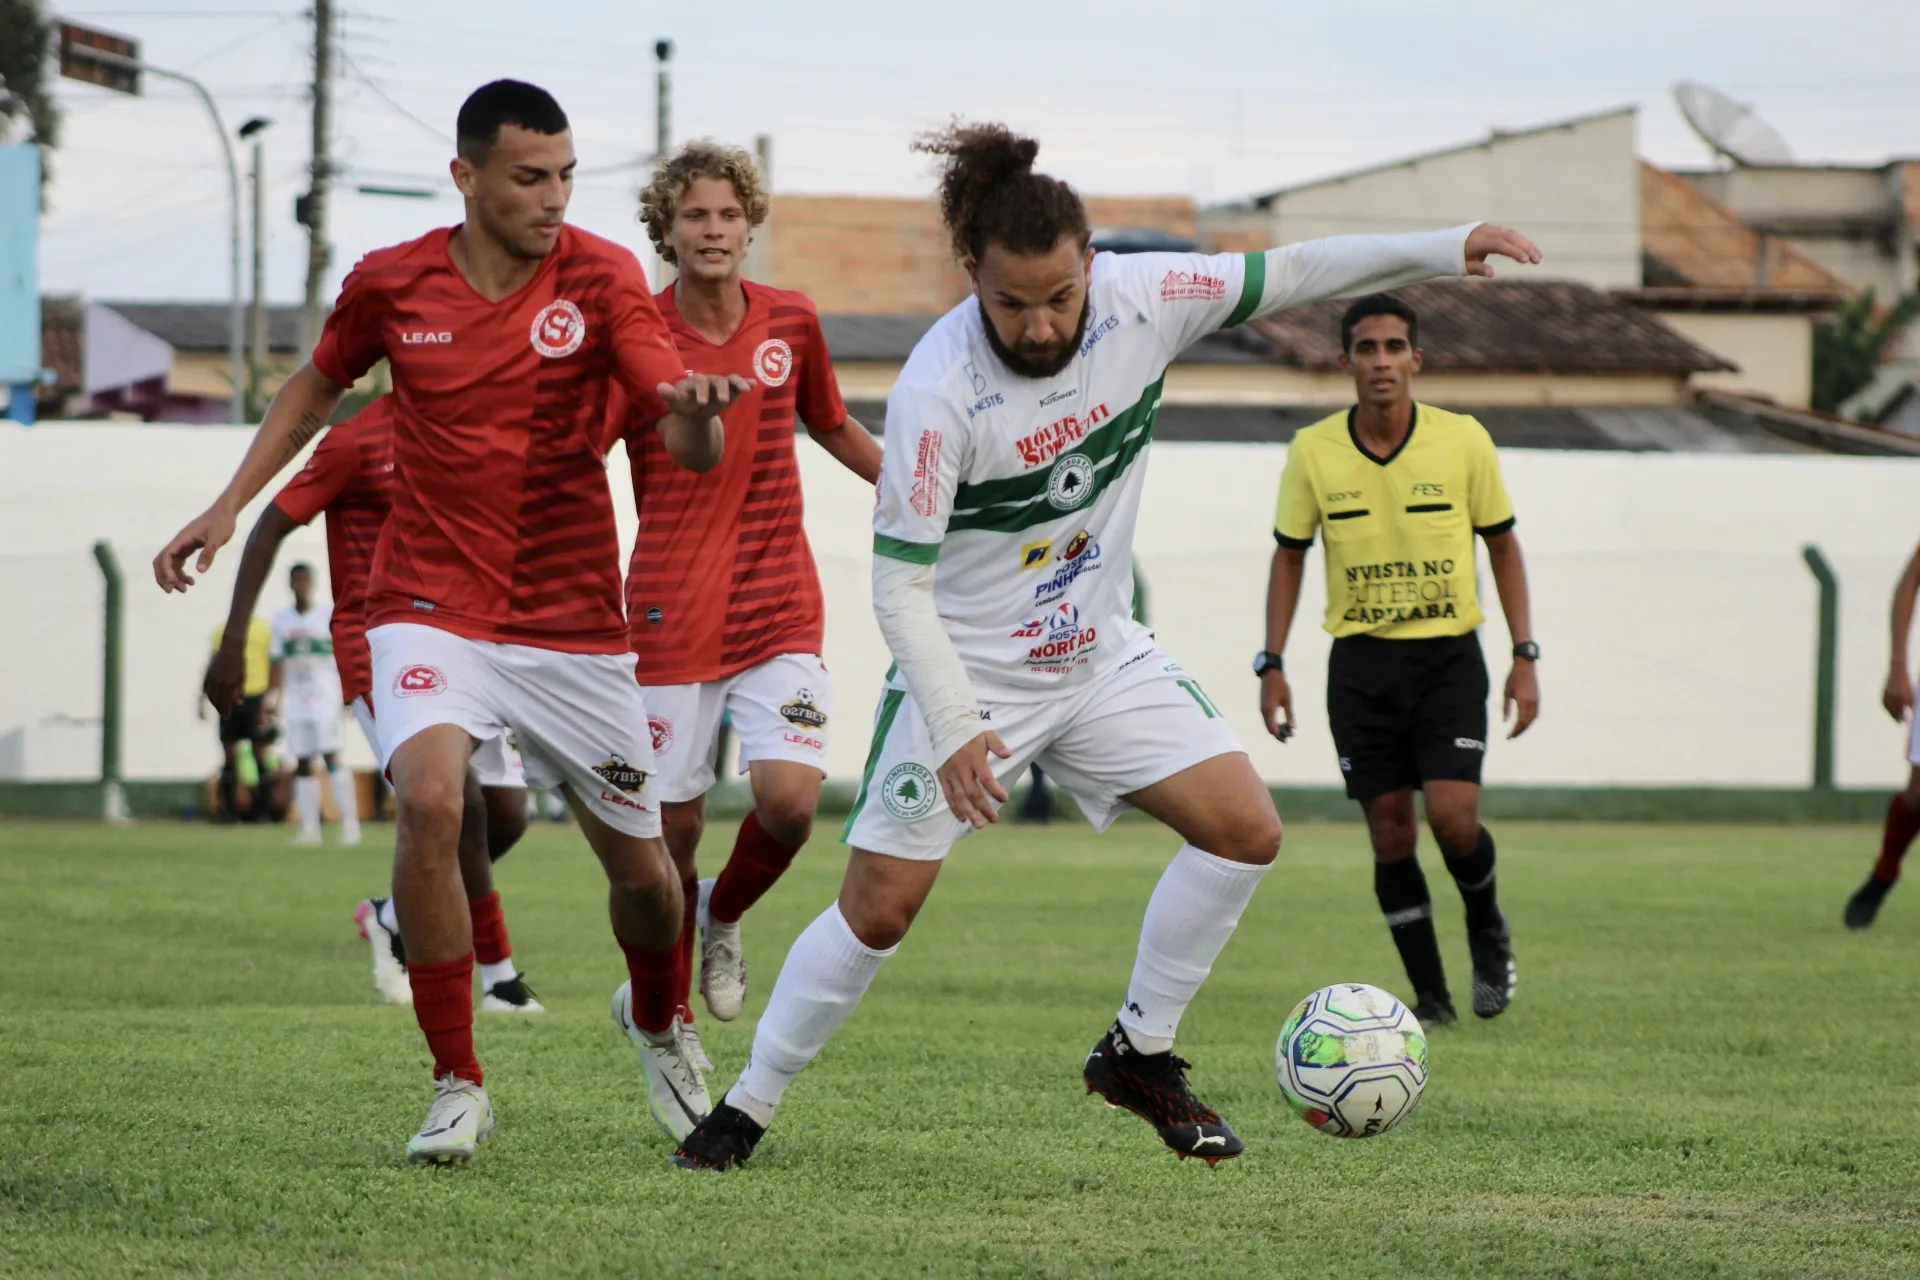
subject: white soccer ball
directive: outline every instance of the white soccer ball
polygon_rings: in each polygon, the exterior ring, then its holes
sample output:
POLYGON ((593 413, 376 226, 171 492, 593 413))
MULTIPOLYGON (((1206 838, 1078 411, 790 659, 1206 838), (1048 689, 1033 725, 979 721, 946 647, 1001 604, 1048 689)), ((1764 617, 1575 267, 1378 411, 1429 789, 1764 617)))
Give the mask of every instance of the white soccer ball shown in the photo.
POLYGON ((1415 1107, 1428 1078, 1428 1047, 1422 1026, 1410 1010, 1388 992, 1365 984, 1341 983, 1318 990, 1297 1005, 1284 1023, 1276 1048, 1276 1070, 1281 1091, 1292 1109, 1320 1132, 1344 1138, 1371 1138, 1392 1129, 1415 1107))

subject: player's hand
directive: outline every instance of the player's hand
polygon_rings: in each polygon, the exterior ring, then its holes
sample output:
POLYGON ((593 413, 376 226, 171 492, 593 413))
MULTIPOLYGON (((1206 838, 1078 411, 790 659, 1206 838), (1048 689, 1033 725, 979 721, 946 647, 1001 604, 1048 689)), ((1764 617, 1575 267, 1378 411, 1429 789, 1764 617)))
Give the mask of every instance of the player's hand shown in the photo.
POLYGON ((1507 736, 1510 740, 1519 736, 1527 730, 1538 717, 1540 701, 1535 662, 1523 660, 1515 660, 1506 683, 1503 704, 1503 720, 1512 720, 1512 727, 1507 736))
POLYGON ((988 799, 1004 804, 1009 796, 992 772, 989 755, 1007 760, 1012 753, 993 731, 984 731, 962 746, 939 769, 937 776, 953 815, 979 829, 997 821, 997 809, 988 799))
POLYGON ((1269 734, 1282 743, 1288 742, 1294 731, 1294 720, 1290 685, 1284 673, 1277 669, 1269 669, 1261 673, 1261 707, 1263 722, 1269 734), (1284 711, 1284 719, 1279 718, 1284 711))
POLYGON ((1883 705, 1896 722, 1905 723, 1913 710, 1915 701, 1915 690, 1912 680, 1904 670, 1897 667, 1891 670, 1883 694, 1883 705))
POLYGON ((236 516, 217 503, 191 521, 156 555, 153 564, 156 581, 167 592, 186 591, 196 580, 183 570, 187 557, 199 551, 195 566, 196 572, 205 573, 211 568, 216 552, 233 537, 236 516))
POLYGON ((209 667, 203 685, 206 701, 221 715, 227 715, 243 696, 245 668, 244 650, 230 650, 224 645, 215 654, 209 667))
POLYGON ((1543 259, 1539 248, 1525 236, 1508 228, 1484 222, 1471 231, 1465 244, 1465 261, 1468 274, 1492 278, 1496 273, 1487 259, 1495 254, 1523 264, 1539 264, 1543 259))
POLYGON ((751 390, 756 384, 754 380, 738 375, 713 375, 690 373, 677 384, 660 383, 655 389, 670 413, 692 421, 720 415, 732 401, 751 390))

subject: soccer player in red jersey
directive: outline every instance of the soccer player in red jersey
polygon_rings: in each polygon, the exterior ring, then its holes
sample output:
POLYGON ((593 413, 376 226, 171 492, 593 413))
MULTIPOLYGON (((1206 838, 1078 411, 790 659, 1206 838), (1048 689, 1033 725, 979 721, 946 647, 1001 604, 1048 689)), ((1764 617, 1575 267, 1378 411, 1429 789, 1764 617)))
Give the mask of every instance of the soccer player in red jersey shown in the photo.
MULTIPOLYGON (((324 511, 333 606, 331 632, 342 695, 378 757, 380 748, 370 700, 371 658, 366 638, 367 588, 378 538, 393 502, 393 398, 384 395, 324 435, 305 466, 268 504, 248 537, 237 574, 228 633, 243 635, 281 542, 324 511)), ((514 965, 499 896, 493 885, 492 865, 515 844, 526 829, 526 789, 519 757, 503 739, 490 739, 469 767, 459 858, 481 976, 482 1010, 532 1013, 544 1010, 514 965)), ((373 897, 358 903, 354 918, 372 950, 375 986, 391 1004, 413 1003, 392 898, 373 897)), ((216 707, 228 707, 240 696, 244 670, 243 647, 223 645, 210 668, 205 694, 216 707)))
POLYGON ((760 384, 729 408, 726 452, 716 468, 698 475, 671 464, 657 435, 631 423, 628 447, 640 524, 627 579, 628 628, 652 728, 667 845, 683 880, 682 998, 690 991, 695 923, 701 943, 700 990, 716 1019, 737 1018, 747 992, 739 919, 786 870, 810 833, 822 783, 833 708, 832 682, 821 660, 825 607, 802 522, 803 500, 794 442, 796 414, 823 448, 870 485, 879 475, 880 445, 845 409, 813 304, 802 294, 746 282, 742 274, 750 234, 769 214, 769 199, 750 154, 701 140, 689 144, 659 169, 641 197, 641 220, 679 279, 654 298, 690 368, 715 375, 746 374, 760 384), (755 802, 717 879, 699 880, 694 859, 705 821, 705 793, 714 785, 722 717, 737 736, 755 802))
POLYGON ((750 381, 686 373, 634 256, 623 248, 564 224, 576 159, 566 115, 543 89, 500 80, 476 90, 460 110, 452 175, 465 200, 465 222, 366 256, 349 275, 312 358, 285 383, 227 489, 155 557, 156 580, 168 591, 190 587, 184 561, 196 551, 202 572, 233 533, 235 515, 324 425, 343 392, 385 357, 394 381, 394 499, 374 557, 368 604, 371 689, 383 760, 399 801, 394 890, 418 1021, 434 1056, 435 1100, 406 1151, 413 1162, 466 1161, 495 1124, 472 1039, 473 941, 457 861, 466 773, 475 748, 512 730, 533 786, 562 786, 609 880, 611 921, 629 972, 614 1001, 645 1068, 651 1110, 670 1133, 684 1132, 705 1108, 703 1081, 672 1030, 682 902, 648 783, 654 761, 622 611, 617 537, 603 460, 610 390, 617 382, 642 418, 651 418, 676 464, 704 470, 720 460, 723 409, 750 381))
POLYGON ((1842 915, 1846 927, 1858 930, 1872 925, 1885 899, 1900 875, 1901 863, 1920 830, 1920 714, 1915 713, 1917 692, 1908 657, 1916 600, 1920 595, 1920 549, 1915 550, 1896 586, 1892 602, 1890 663, 1881 704, 1896 721, 1909 724, 1908 759, 1911 767, 1906 789, 1892 795, 1884 823, 1881 850, 1870 876, 1850 898, 1842 915))

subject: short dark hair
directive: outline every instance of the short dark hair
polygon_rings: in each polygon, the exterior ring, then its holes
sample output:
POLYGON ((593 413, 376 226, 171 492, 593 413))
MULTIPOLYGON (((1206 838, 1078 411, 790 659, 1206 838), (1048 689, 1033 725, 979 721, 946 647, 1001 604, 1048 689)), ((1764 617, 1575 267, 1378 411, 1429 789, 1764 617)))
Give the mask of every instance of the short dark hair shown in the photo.
POLYGON ((962 124, 957 121, 945 129, 919 136, 913 150, 942 157, 939 198, 943 221, 950 234, 956 257, 978 260, 992 243, 1019 255, 1036 255, 1051 252, 1063 237, 1072 236, 1083 251, 1092 237, 1087 212, 1079 195, 1067 183, 1033 170, 1039 142, 1015 134, 1003 124, 962 124))
POLYGON ((1375 316, 1392 316, 1402 319, 1406 325, 1409 345, 1415 348, 1419 347, 1417 314, 1412 307, 1393 294, 1380 293, 1365 296, 1355 301, 1346 311, 1340 321, 1341 350, 1344 354, 1350 352, 1355 329, 1362 320, 1375 316))
POLYGON ((305 573, 312 577, 312 568, 310 564, 306 562, 296 562, 289 567, 289 580, 294 574, 305 573))
POLYGON ((482 86, 469 95, 457 115, 456 144, 459 155, 473 165, 483 165, 497 141, 501 128, 510 125, 549 136, 567 131, 571 127, 566 114, 551 94, 535 85, 504 78, 482 86))

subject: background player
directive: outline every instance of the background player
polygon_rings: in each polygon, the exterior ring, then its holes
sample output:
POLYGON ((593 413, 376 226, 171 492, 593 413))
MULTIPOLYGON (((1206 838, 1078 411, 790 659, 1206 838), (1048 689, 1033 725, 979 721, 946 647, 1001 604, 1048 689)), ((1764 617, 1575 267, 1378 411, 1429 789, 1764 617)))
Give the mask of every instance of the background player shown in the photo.
POLYGON ((976 292, 917 343, 889 397, 873 563, 875 615, 898 665, 877 712, 871 756, 844 835, 853 850, 840 896, 791 947, 740 1079, 673 1158, 684 1168, 725 1169, 747 1159, 788 1086, 851 1012, 924 903, 947 852, 964 834, 995 820, 1006 786, 1037 759, 1101 830, 1131 806, 1162 820, 1184 839, 1147 905, 1135 967, 1116 1018, 1085 1060, 1086 1087, 1147 1119, 1173 1151, 1212 1160, 1238 1155, 1241 1141, 1188 1087, 1185 1062, 1171 1053, 1178 1022, 1234 929, 1282 838, 1270 795, 1226 722, 1200 688, 1133 618, 1132 540, 1162 380, 1174 356, 1207 333, 1294 303, 1484 267, 1490 251, 1537 261, 1537 249, 1517 234, 1483 225, 1424 235, 1321 240, 1248 255, 1092 254, 1086 208, 1068 185, 1032 170, 1038 144, 993 125, 955 127, 920 144, 944 159, 941 212, 976 292), (1050 574, 1022 567, 1043 557, 1050 574))
MULTIPOLYGON (((303 468, 266 506, 247 540, 236 576, 231 616, 249 616, 282 541, 324 511, 332 596, 331 637, 341 693, 378 759, 381 755, 370 703, 371 661, 365 632, 368 586, 376 545, 392 503, 394 407, 391 396, 383 396, 324 434, 303 468)), ((477 752, 469 773, 459 853, 461 876, 468 899, 485 1011, 539 1012, 543 1009, 514 966, 500 896, 493 887, 492 864, 518 841, 526 826, 526 792, 517 755, 500 739, 477 752)), ((353 917, 372 950, 374 984, 389 1003, 413 1003, 392 899, 372 896, 357 905, 353 917)), ((216 661, 207 683, 207 696, 218 705, 238 694, 239 665, 237 658, 216 661)))
POLYGON ((746 374, 760 383, 729 410, 725 455, 713 470, 698 474, 672 464, 658 435, 642 428, 628 442, 640 526, 627 579, 627 619, 653 733, 667 845, 681 874, 688 920, 681 939, 690 981, 696 907, 701 948, 700 989, 712 1014, 723 1022, 739 1016, 747 990, 739 918, 778 880, 809 836, 821 788, 833 713, 833 684, 821 660, 825 605, 803 526, 803 499, 794 445, 796 411, 815 441, 870 485, 879 477, 880 446, 845 410, 816 312, 805 295, 746 282, 742 275, 750 233, 766 220, 770 201, 749 153, 702 140, 689 144, 658 170, 641 197, 641 216, 664 259, 678 269, 678 279, 655 299, 689 368, 709 375, 746 374), (755 802, 717 879, 698 881, 695 858, 705 819, 705 794, 715 782, 723 717, 737 737, 755 802))
POLYGON ((1476 1015, 1493 1018, 1510 1003, 1515 979, 1508 926, 1496 903, 1494 841, 1478 819, 1478 805, 1488 729, 1488 676, 1475 630, 1484 617, 1477 601, 1474 537, 1482 538, 1515 648, 1502 701, 1515 738, 1538 714, 1537 660, 1524 563, 1492 439, 1475 419, 1414 402, 1412 381, 1421 364, 1415 312, 1399 298, 1378 294, 1353 303, 1341 320, 1342 366, 1353 378, 1359 403, 1299 431, 1290 446, 1280 488, 1267 607, 1267 648, 1255 660, 1267 730, 1285 742, 1294 720, 1281 658, 1298 602, 1306 552, 1318 527, 1326 530, 1327 630, 1336 637, 1329 663, 1327 709, 1349 797, 1362 803, 1375 855, 1375 892, 1414 989, 1416 1015, 1428 1025, 1456 1020, 1432 923, 1431 898, 1415 853, 1419 829, 1411 792, 1424 789, 1427 820, 1465 903, 1476 1015))
POLYGON ((1911 723, 1908 757, 1911 769, 1906 789, 1891 796, 1883 830, 1881 853, 1869 877, 1852 896, 1844 911, 1844 923, 1851 929, 1864 929, 1873 923, 1884 900, 1899 877, 1902 860, 1920 830, 1920 716, 1914 715, 1916 688, 1907 657, 1916 598, 1920 593, 1920 549, 1916 549, 1896 586, 1892 603, 1890 664, 1882 704, 1896 721, 1911 723))
POLYGON ((274 699, 286 729, 287 751, 295 760, 294 799, 300 815, 300 831, 294 843, 313 846, 321 843, 321 791, 314 764, 319 759, 330 775, 340 816, 340 844, 354 846, 362 839, 353 776, 339 764, 339 721, 342 704, 341 684, 337 674, 330 625, 333 607, 312 600, 312 566, 298 562, 288 572, 294 603, 276 613, 271 621, 269 696, 274 699))
POLYGON ((365 257, 348 276, 311 360, 285 382, 229 486, 155 557, 156 580, 168 591, 190 587, 184 560, 198 550, 201 569, 231 536, 236 512, 323 427, 345 390, 385 357, 395 385, 395 499, 372 568, 368 619, 377 733, 399 806, 394 890, 418 1021, 434 1056, 435 1099, 407 1154, 420 1163, 469 1159, 495 1126, 472 1036, 473 941, 457 863, 467 771, 476 745, 513 732, 533 784, 563 786, 609 880, 609 914, 630 975, 615 998, 645 1068, 651 1108, 666 1128, 684 1131, 705 1108, 704 1086, 672 1030, 681 900, 647 783, 653 759, 622 611, 618 540, 603 462, 611 384, 656 422, 676 463, 704 469, 718 461, 723 435, 719 414, 744 382, 686 374, 632 253, 564 223, 576 160, 566 115, 543 89, 500 80, 474 91, 459 112, 451 174, 465 201, 465 222, 365 257))
POLYGON ((221 821, 241 821, 238 805, 239 746, 248 743, 255 764, 255 781, 245 822, 270 823, 279 820, 273 797, 272 757, 271 746, 277 735, 267 697, 271 683, 271 626, 253 613, 255 600, 249 600, 246 610, 234 614, 212 633, 212 652, 207 673, 203 675, 202 690, 218 716, 218 729, 223 761, 217 785, 221 821), (231 696, 222 699, 211 696, 212 674, 216 668, 231 671, 231 696))

